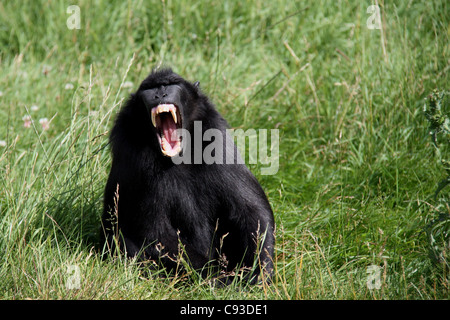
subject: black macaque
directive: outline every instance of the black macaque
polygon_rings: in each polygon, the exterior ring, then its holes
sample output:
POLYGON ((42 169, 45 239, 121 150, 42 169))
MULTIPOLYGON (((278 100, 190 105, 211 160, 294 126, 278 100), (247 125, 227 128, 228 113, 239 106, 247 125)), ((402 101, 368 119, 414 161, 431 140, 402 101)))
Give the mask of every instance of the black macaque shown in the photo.
POLYGON ((215 279, 229 284, 236 274, 244 275, 244 279, 252 284, 269 280, 273 269, 274 235, 274 217, 266 195, 257 180, 242 161, 232 140, 226 131, 228 124, 205 95, 200 90, 198 82, 190 83, 168 68, 152 72, 142 83, 136 93, 131 96, 118 115, 111 133, 112 165, 105 190, 101 234, 103 249, 110 252, 117 248, 131 258, 137 255, 140 262, 153 261, 155 266, 163 267, 170 272, 180 268, 181 257, 202 274, 213 274, 215 279), (193 147, 194 134, 204 134, 209 128, 223 134, 223 153, 217 148, 215 162, 207 161, 201 157, 208 142, 203 141, 193 147), (231 154, 232 163, 224 160, 231 154))

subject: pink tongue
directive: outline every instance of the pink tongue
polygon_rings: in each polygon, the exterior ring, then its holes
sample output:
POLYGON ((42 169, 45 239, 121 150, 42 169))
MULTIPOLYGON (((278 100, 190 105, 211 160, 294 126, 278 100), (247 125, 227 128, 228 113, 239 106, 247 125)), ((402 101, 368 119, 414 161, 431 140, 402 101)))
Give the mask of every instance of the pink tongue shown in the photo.
POLYGON ((170 144, 171 148, 174 148, 176 144, 177 140, 177 136, 175 130, 176 130, 176 126, 174 122, 169 120, 167 120, 163 122, 162 127, 164 136, 167 141, 170 144))

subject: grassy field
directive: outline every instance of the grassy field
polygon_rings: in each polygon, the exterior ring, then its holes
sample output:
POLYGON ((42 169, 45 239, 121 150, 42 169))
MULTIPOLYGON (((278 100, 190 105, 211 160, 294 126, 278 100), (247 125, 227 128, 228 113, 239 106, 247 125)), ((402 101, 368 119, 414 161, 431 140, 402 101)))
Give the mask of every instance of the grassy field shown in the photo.
POLYGON ((422 109, 432 89, 449 90, 450 46, 450 7, 448 1, 379 1, 381 29, 376 29, 376 13, 366 12, 373 2, 331 1, 216 1, 197 3, 189 1, 79 1, 79 28, 71 29, 77 22, 66 1, 0 1, 0 299, 448 299, 450 286, 447 188, 433 198, 444 171, 429 135, 428 123, 422 109), (95 247, 98 240, 103 192, 111 160, 106 138, 121 104, 155 66, 169 66, 187 79, 198 82, 233 128, 279 129, 279 171, 274 175, 260 175, 261 164, 249 165, 269 197, 277 222, 276 267, 272 285, 247 287, 240 283, 219 290, 193 274, 190 282, 181 277, 143 277, 134 261, 119 258, 102 261, 95 247), (429 237, 428 230, 439 227, 441 238, 429 237), (436 220, 440 211, 444 220, 436 220))

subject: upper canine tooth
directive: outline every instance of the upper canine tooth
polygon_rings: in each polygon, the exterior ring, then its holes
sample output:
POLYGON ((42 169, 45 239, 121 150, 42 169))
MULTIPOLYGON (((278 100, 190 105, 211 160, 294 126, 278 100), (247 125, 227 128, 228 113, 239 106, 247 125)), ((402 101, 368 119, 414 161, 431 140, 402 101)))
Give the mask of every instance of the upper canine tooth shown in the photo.
POLYGON ((176 110, 174 108, 170 108, 170 111, 174 120, 175 124, 177 123, 177 119, 176 110))
POLYGON ((156 111, 155 113, 152 109, 151 116, 151 118, 153 126, 156 127, 156 111))

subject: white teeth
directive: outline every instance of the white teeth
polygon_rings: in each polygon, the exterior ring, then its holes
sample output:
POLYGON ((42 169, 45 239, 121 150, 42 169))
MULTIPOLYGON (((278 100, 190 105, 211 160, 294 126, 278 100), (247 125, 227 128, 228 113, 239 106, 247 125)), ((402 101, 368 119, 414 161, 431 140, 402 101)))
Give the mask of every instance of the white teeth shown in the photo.
POLYGON ((164 112, 170 112, 172 116, 175 123, 176 123, 177 125, 178 121, 176 113, 176 109, 175 105, 171 104, 162 104, 155 107, 151 110, 151 116, 154 127, 156 127, 156 115, 157 115, 164 112))
POLYGON ((175 148, 169 151, 164 149, 161 149, 161 151, 165 156, 172 157, 176 155, 181 151, 181 148, 178 144, 175 148))
MULTIPOLYGON (((161 148, 161 152, 166 156, 171 157, 175 156, 180 153, 182 149, 181 146, 181 137, 177 136, 177 140, 176 144, 172 147, 171 143, 168 141, 163 132, 157 134, 159 143, 161 148)), ((151 109, 151 120, 154 127, 156 128, 157 121, 156 117, 161 113, 170 112, 176 125, 178 123, 177 110, 175 105, 171 104, 161 104, 151 109)))
POLYGON ((155 128, 156 128, 156 112, 152 111, 154 110, 152 108, 151 117, 152 123, 155 128))
POLYGON ((175 123, 176 125, 177 121, 176 110, 172 108, 170 109, 170 113, 171 113, 175 123))
POLYGON ((173 149, 170 145, 170 144, 164 136, 160 138, 161 151, 165 156, 172 157, 180 153, 181 149, 181 145, 180 142, 177 143, 173 149))

